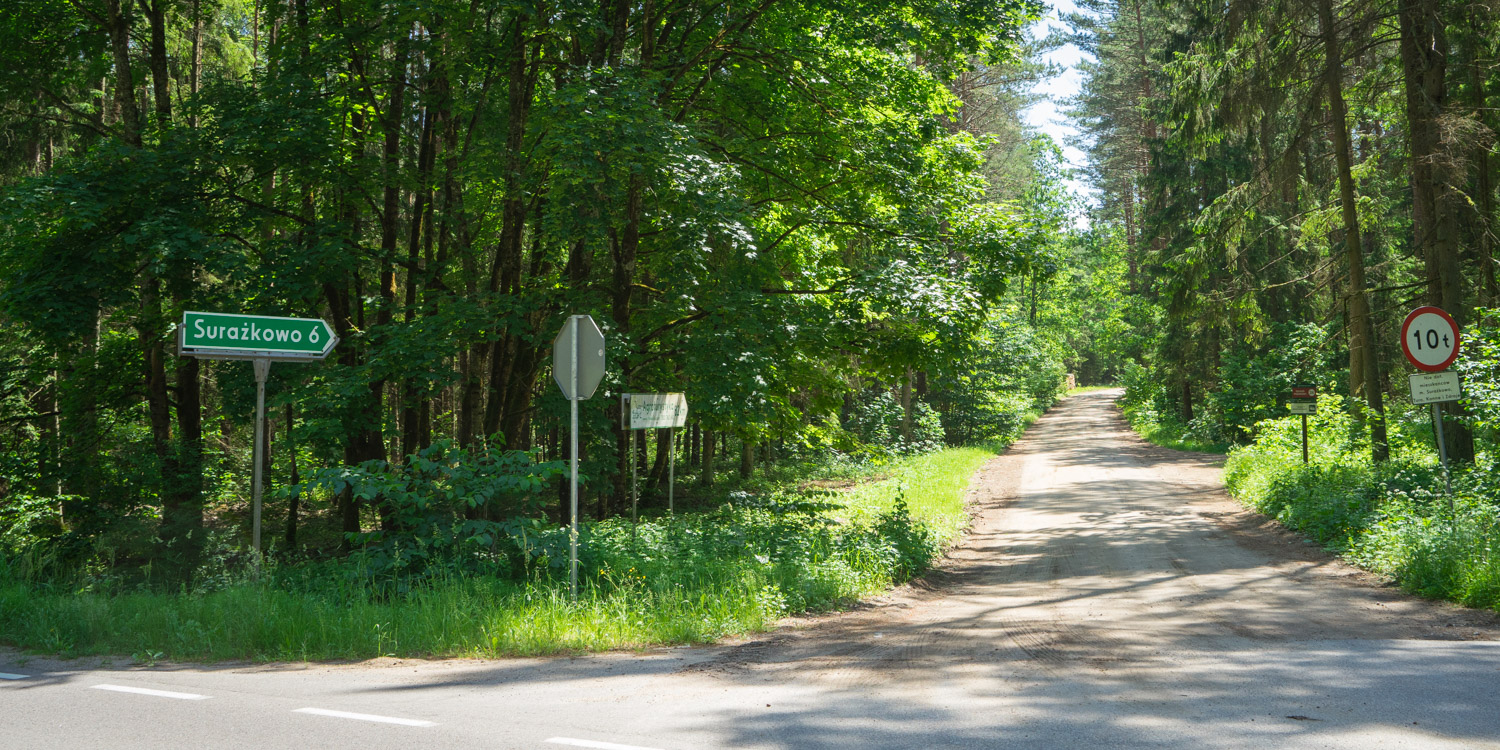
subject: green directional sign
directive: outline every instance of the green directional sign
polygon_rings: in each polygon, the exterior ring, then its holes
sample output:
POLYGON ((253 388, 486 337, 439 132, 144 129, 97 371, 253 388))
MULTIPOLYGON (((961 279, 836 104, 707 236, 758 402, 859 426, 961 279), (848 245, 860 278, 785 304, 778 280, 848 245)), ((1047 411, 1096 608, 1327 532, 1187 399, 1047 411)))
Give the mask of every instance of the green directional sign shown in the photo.
POLYGON ((207 357, 289 359, 323 359, 339 340, 331 328, 322 319, 312 319, 185 311, 179 331, 180 353, 189 356, 207 357))

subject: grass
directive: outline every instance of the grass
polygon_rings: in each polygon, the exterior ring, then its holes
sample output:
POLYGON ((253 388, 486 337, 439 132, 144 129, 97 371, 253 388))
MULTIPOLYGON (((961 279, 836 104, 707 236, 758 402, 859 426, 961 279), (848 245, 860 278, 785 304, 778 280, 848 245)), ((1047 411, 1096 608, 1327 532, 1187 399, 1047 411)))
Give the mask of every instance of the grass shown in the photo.
POLYGON ((377 657, 522 656, 707 642, 729 635, 767 629, 786 613, 839 608, 918 573, 961 534, 965 517, 963 501, 970 476, 998 447, 949 449, 899 460, 877 470, 887 478, 858 485, 833 497, 838 507, 806 510, 775 495, 703 512, 647 520, 635 528, 622 519, 589 525, 589 565, 577 602, 568 598, 566 571, 555 560, 539 559, 524 581, 469 575, 436 575, 404 591, 372 586, 348 561, 292 570, 269 569, 260 582, 238 581, 217 590, 171 594, 142 590, 110 593, 31 582, 0 560, 0 640, 22 648, 65 655, 131 655, 137 660, 321 660, 377 657))
POLYGON ((1153 444, 1175 450, 1184 451, 1223 454, 1228 453, 1230 446, 1225 443, 1201 440, 1193 437, 1187 430, 1179 425, 1170 423, 1141 422, 1132 424, 1132 428, 1144 439, 1153 444))
POLYGON ((1226 454, 1230 447, 1227 443, 1205 439, 1195 434, 1190 427, 1173 416, 1159 413, 1150 402, 1136 403, 1122 401, 1120 405, 1127 423, 1145 440, 1155 445, 1175 450, 1208 453, 1226 454))
POLYGON ((1069 389, 1064 393, 1065 397, 1094 392, 1118 388, 1120 386, 1112 385, 1095 385, 1093 386, 1081 386, 1069 389))
POLYGON ((1377 465, 1369 460, 1367 446, 1348 437, 1357 433, 1341 408, 1321 409, 1310 425, 1310 463, 1301 462, 1300 422, 1293 417, 1261 422, 1257 442, 1231 452, 1224 477, 1232 494, 1244 504, 1275 519, 1357 565, 1390 576, 1407 591, 1471 606, 1500 610, 1500 459, 1482 454, 1474 467, 1455 473, 1452 496, 1446 494, 1432 449, 1413 443, 1397 446, 1390 461, 1377 465))
POLYGON ((903 499, 914 518, 933 530, 941 544, 948 546, 958 538, 967 520, 963 499, 971 477, 985 461, 1003 449, 1003 444, 984 447, 952 448, 902 461, 890 470, 891 479, 859 486, 851 491, 847 500, 849 521, 868 520, 893 508, 897 499, 903 499))

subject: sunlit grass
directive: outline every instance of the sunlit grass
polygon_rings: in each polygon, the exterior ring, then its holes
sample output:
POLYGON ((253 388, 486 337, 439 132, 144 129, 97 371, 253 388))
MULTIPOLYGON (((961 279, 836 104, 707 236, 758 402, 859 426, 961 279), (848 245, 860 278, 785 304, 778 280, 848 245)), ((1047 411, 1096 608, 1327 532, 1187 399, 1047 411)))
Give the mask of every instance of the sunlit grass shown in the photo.
POLYGON ((1351 419, 1342 409, 1324 409, 1310 421, 1310 463, 1301 462, 1301 424, 1293 417, 1261 422, 1257 442, 1234 450, 1226 464, 1225 482, 1236 499, 1363 567, 1392 577, 1405 589, 1424 596, 1447 599, 1470 606, 1500 609, 1500 462, 1483 453, 1472 467, 1454 467, 1451 494, 1447 491, 1431 448, 1406 443, 1387 462, 1372 463, 1367 444, 1351 440, 1351 419))
POLYGON ((1143 422, 1131 425, 1135 431, 1145 440, 1155 445, 1181 451, 1226 454, 1230 447, 1227 443, 1209 442, 1195 439, 1187 435, 1185 429, 1173 424, 1143 422))
POLYGON ((971 475, 995 451, 991 448, 958 448, 902 459, 867 471, 880 477, 832 496, 842 508, 825 512, 832 525, 804 516, 785 517, 753 508, 653 519, 632 530, 625 519, 593 525, 600 566, 584 580, 578 601, 569 599, 566 576, 542 570, 523 582, 469 575, 429 579, 401 594, 334 580, 314 590, 247 580, 216 591, 173 594, 145 590, 108 593, 24 582, 0 561, 0 640, 26 649, 69 655, 129 655, 139 660, 339 660, 377 657, 526 656, 709 642, 728 635, 764 630, 790 612, 837 608, 884 589, 901 579, 897 542, 876 529, 903 499, 913 521, 942 546, 957 540, 965 521, 964 500, 971 475))
POLYGON ((950 544, 960 535, 966 521, 964 499, 970 479, 983 463, 997 453, 997 446, 953 448, 908 459, 890 469, 891 477, 882 481, 859 486, 847 494, 848 515, 852 520, 868 519, 891 509, 899 498, 904 499, 914 518, 928 525, 944 544, 950 544))
POLYGON ((1065 392, 1064 397, 1068 397, 1076 395, 1120 388, 1116 385, 1095 385, 1093 386, 1081 386, 1069 389, 1065 392))

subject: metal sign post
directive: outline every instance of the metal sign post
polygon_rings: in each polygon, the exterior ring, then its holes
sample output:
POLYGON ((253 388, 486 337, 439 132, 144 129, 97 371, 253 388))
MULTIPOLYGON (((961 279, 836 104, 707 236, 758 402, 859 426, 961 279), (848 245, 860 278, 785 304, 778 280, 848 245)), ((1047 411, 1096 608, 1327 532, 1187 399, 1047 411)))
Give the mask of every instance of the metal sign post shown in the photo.
POLYGON ((578 501, 579 401, 588 399, 593 395, 604 373, 605 344, 603 335, 591 317, 586 315, 574 315, 569 317, 562 329, 554 340, 553 355, 553 377, 570 403, 570 596, 576 601, 578 585, 578 501))
POLYGON ((1453 510, 1453 503, 1445 440, 1442 427, 1442 419, 1439 403, 1435 402, 1432 405, 1432 417, 1440 459, 1440 463, 1445 483, 1445 490, 1448 496, 1449 511, 1453 510))
POLYGON ((1302 445, 1302 457, 1305 465, 1309 463, 1308 428, 1308 418, 1306 414, 1301 414, 1302 445))
POLYGON ((301 318, 185 311, 177 330, 177 355, 202 359, 251 360, 256 384, 256 410, 252 456, 252 542, 255 566, 259 568, 261 554, 263 477, 265 442, 265 386, 272 362, 303 362, 324 360, 340 340, 326 321, 316 318, 301 318))
POLYGON ((578 325, 576 319, 570 319, 568 328, 570 355, 568 359, 569 381, 572 387, 569 392, 570 414, 570 596, 575 602, 577 598, 578 536, 578 453, 579 407, 577 395, 579 389, 578 334, 578 325))
POLYGON ((1451 481, 1448 470, 1445 438, 1442 428, 1442 417, 1440 407, 1441 402, 1456 401, 1462 397, 1462 389, 1459 375, 1456 371, 1447 370, 1438 372, 1414 374, 1409 375, 1409 384, 1413 405, 1432 404, 1432 422, 1446 488, 1449 498, 1450 510, 1452 504, 1451 481))
POLYGON ((621 423, 625 427, 627 439, 626 459, 631 466, 631 498, 632 540, 637 532, 634 526, 638 525, 639 479, 638 475, 637 436, 630 418, 631 414, 629 408, 631 398, 633 394, 621 394, 621 423))
POLYGON ((1404 320, 1401 331, 1401 345, 1403 353, 1412 365, 1424 373, 1409 375, 1413 405, 1431 403, 1433 427, 1447 494, 1450 513, 1454 510, 1440 403, 1461 399, 1461 385, 1458 373, 1447 370, 1459 355, 1462 340, 1458 325, 1446 311, 1431 305, 1414 309, 1404 320))
MULTIPOLYGON (((668 497, 669 513, 674 512, 675 470, 675 430, 685 425, 687 413, 687 404, 684 394, 678 393, 656 394, 635 393, 621 395, 622 421, 632 433, 631 446, 634 451, 634 431, 648 429, 669 429, 668 463, 669 467, 669 486, 668 497)), ((637 520, 637 504, 639 496, 636 459, 631 455, 632 475, 632 522, 637 520)))
POLYGON ((263 471, 265 443, 265 385, 271 366, 271 360, 260 358, 252 361, 256 385, 256 413, 254 433, 254 446, 252 452, 252 479, 253 517, 252 545, 255 552, 258 566, 261 549, 263 471))

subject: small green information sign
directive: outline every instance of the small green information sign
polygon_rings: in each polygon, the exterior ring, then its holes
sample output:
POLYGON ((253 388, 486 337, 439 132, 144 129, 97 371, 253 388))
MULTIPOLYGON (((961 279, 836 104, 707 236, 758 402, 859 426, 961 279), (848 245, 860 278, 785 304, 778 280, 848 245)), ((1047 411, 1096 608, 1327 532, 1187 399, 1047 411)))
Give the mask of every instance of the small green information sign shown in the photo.
POLYGON ((325 321, 315 318, 310 319, 185 311, 180 328, 180 347, 184 355, 203 357, 321 359, 332 350, 339 339, 325 321))

